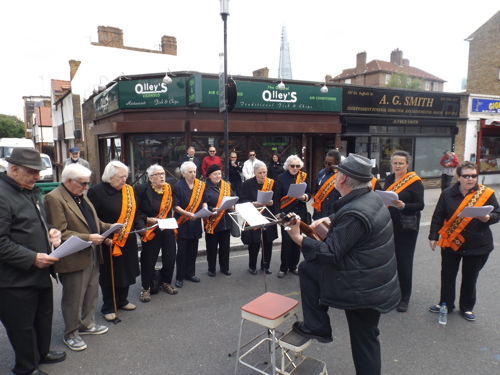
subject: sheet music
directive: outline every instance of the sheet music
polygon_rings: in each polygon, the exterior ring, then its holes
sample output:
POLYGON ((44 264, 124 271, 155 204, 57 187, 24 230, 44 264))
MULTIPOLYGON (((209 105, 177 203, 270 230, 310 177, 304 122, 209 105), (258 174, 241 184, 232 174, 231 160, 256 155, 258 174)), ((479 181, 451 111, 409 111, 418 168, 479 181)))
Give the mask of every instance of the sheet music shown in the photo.
POLYGON ((120 223, 115 223, 106 231, 102 234, 100 234, 104 237, 108 237, 108 236, 113 233, 119 228, 123 227, 124 224, 120 223))
POLYGON ((477 207, 471 207, 473 206, 466 207, 460 212, 458 216, 461 217, 470 217, 475 218, 481 216, 485 216, 489 214, 493 209, 493 206, 489 205, 485 205, 487 206, 477 207))
POLYGON ((234 206, 239 199, 239 197, 235 196, 234 197, 228 196, 224 196, 223 198, 220 206, 220 210, 227 210, 234 206))
POLYGON ((93 243, 90 241, 85 241, 73 235, 69 238, 49 255, 60 259, 64 257, 75 253, 89 247, 93 243))
POLYGON ((270 201, 272 200, 274 192, 272 191, 264 191, 258 190, 257 199, 257 201, 256 202, 260 204, 265 205, 270 201))
POLYGON ((202 208, 202 209, 195 213, 195 217, 198 218, 203 218, 208 217, 214 214, 214 213, 205 208, 202 208))
POLYGON ((386 205, 395 207, 395 205, 391 202, 399 199, 398 195, 395 192, 389 191, 375 190, 375 194, 376 192, 382 200, 382 202, 386 205))
POLYGON ((237 204, 235 207, 236 212, 251 226, 255 226, 268 224, 270 222, 261 214, 260 214, 256 207, 250 201, 245 203, 237 204))
POLYGON ((301 182, 303 183, 295 184, 291 184, 288 191, 287 196, 295 198, 301 198, 305 193, 305 192, 307 185, 305 182, 301 182))
POLYGON ((161 229, 159 230, 170 229, 177 229, 178 227, 177 221, 173 218, 167 218, 165 219, 159 219, 158 222, 158 227, 161 229))

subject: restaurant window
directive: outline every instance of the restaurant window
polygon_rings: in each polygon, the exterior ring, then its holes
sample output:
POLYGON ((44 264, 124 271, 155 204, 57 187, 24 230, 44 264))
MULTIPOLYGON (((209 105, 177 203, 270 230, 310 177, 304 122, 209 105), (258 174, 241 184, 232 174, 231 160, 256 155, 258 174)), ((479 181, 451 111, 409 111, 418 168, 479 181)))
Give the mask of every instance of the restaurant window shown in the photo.
POLYGON ((480 153, 479 157, 480 165, 480 172, 496 172, 500 171, 500 135, 495 135, 487 136, 483 135, 481 142, 480 153))
POLYGON ((442 168, 439 163, 444 151, 452 149, 452 137, 417 137, 415 140, 415 152, 414 169, 418 176, 423 177, 437 177, 441 176, 442 168))

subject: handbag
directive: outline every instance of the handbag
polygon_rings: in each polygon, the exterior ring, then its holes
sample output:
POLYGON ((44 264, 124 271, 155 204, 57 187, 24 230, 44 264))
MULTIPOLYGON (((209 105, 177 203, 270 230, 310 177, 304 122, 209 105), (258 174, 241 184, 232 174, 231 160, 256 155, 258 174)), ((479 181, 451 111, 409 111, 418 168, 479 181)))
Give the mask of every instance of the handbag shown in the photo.
POLYGON ((409 233, 414 232, 418 232, 419 228, 418 219, 416 214, 410 215, 405 215, 401 214, 400 216, 401 228, 401 232, 409 233))
POLYGON ((231 219, 231 230, 230 232, 232 237, 241 237, 241 229, 239 225, 236 221, 231 219))

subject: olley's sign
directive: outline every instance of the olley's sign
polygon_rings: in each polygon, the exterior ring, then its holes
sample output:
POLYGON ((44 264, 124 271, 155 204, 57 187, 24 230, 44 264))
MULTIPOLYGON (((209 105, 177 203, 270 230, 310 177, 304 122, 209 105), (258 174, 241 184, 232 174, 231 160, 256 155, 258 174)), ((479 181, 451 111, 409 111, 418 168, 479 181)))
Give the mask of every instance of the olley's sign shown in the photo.
MULTIPOLYGON (((291 85, 286 85, 285 90, 279 90, 275 84, 257 82, 237 81, 237 87, 238 91, 235 109, 253 109, 257 110, 262 109, 268 110, 301 111, 340 112, 341 106, 341 88, 329 87, 328 93, 321 93, 319 86, 291 85)), ((218 100, 218 89, 217 80, 204 78, 202 81, 202 99, 201 107, 216 107, 218 100)))

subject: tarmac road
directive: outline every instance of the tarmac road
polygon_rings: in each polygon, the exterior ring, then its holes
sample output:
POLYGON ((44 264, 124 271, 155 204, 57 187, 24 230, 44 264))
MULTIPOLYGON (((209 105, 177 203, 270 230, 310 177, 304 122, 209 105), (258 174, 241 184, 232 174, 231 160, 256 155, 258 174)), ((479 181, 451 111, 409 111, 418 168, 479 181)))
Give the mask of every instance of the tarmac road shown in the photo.
MULTIPOLYGON (((206 257, 198 257, 197 272, 202 282, 198 284, 186 282, 177 296, 171 296, 161 292, 153 297, 151 303, 140 303, 139 298, 140 284, 132 285, 129 299, 139 307, 134 312, 120 311, 121 322, 115 325, 105 322, 100 312, 95 313, 98 323, 110 325, 109 333, 99 336, 83 336, 89 348, 81 352, 72 352, 62 342, 63 323, 59 304, 61 293, 60 284, 54 286, 55 304, 52 349, 66 350, 68 357, 63 363, 39 367, 51 375, 117 374, 162 375, 233 374, 236 359, 228 354, 236 350, 241 316, 239 308, 268 290, 300 300, 298 277, 291 274, 282 279, 276 278, 279 262, 279 246, 275 246, 271 268, 274 273, 266 278, 261 271, 254 277, 247 272, 248 254, 237 245, 231 255, 231 277, 219 274, 214 279, 207 276, 206 257)), ((380 325, 382 349, 383 373, 393 375, 500 374, 500 334, 498 273, 500 266, 500 225, 492 226, 497 250, 492 253, 478 280, 478 302, 475 308, 477 322, 468 322, 456 313, 449 314, 447 326, 439 325, 437 314, 428 313, 428 307, 438 301, 440 260, 439 252, 431 252, 427 239, 429 222, 440 192, 438 189, 426 189, 425 194, 426 207, 423 215, 414 264, 414 286, 409 311, 405 313, 391 312, 382 316, 380 325)), ((325 361, 329 374, 344 375, 355 374, 351 356, 348 329, 343 311, 330 309, 334 339, 332 343, 322 344, 315 341, 303 354, 325 361)), ((15 358, 2 325, 0 331, 0 375, 8 374, 15 358)), ((244 330, 243 343, 262 332, 263 328, 248 322, 244 330)), ((256 374, 240 365, 238 374, 256 374)), ((280 330, 290 329, 293 319, 280 326, 280 330)), ((493 186, 499 198, 500 186, 493 186)))

